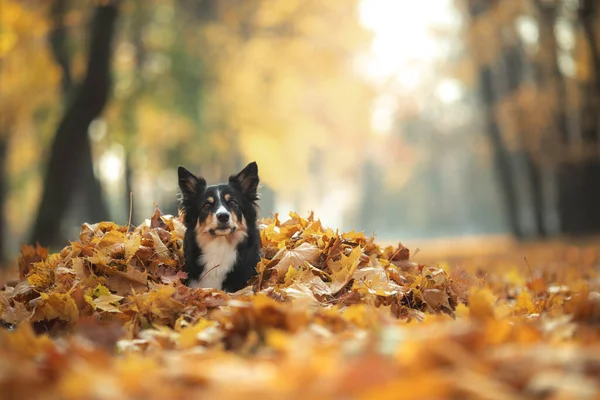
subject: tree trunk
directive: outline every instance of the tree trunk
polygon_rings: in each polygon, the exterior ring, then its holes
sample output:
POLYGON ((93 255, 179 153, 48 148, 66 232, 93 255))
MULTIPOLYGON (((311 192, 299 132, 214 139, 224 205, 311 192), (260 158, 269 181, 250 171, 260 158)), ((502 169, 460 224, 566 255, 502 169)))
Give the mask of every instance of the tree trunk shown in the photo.
POLYGON ((586 43, 589 48, 591 56, 591 68, 594 72, 594 86, 582 85, 583 98, 582 117, 582 136, 583 140, 582 147, 593 148, 595 152, 594 156, 585 155, 581 160, 573 160, 561 166, 559 176, 560 194, 559 203, 560 207, 561 227, 565 233, 574 235, 595 233, 600 232, 600 190, 600 164, 597 157, 599 147, 599 121, 597 113, 597 108, 600 98, 600 54, 594 28, 596 13, 596 5, 595 0, 582 1, 579 17, 586 43))
POLYGON ((81 173, 81 167, 87 156, 86 147, 89 143, 88 130, 90 123, 99 116, 106 104, 109 95, 110 77, 111 46, 118 12, 117 2, 109 2, 108 4, 96 7, 91 30, 90 48, 87 66, 87 72, 83 82, 74 97, 58 127, 52 147, 44 181, 44 189, 35 224, 31 234, 31 242, 39 242, 43 245, 57 246, 64 243, 64 239, 61 224, 76 186, 78 174, 81 173))
MULTIPOLYGON (((82 215, 77 217, 93 222, 108 219, 108 211, 100 183, 93 170, 93 157, 89 136, 86 135, 84 146, 81 151, 81 161, 78 170, 78 176, 75 188, 83 200, 82 215)), ((65 25, 65 16, 68 11, 68 0, 55 0, 51 9, 53 28, 49 36, 52 53, 61 70, 62 76, 62 86, 63 104, 68 105, 73 94, 75 87, 72 77, 69 53, 68 48, 68 38, 67 29, 65 25)))
POLYGON ((84 212, 86 221, 93 222, 105 221, 109 219, 109 213, 107 205, 100 181, 96 176, 94 172, 91 142, 87 133, 85 139, 82 144, 80 165, 78 170, 77 185, 76 189, 80 192, 85 203, 84 212))
POLYGON ((518 238, 523 238, 524 234, 520 223, 519 208, 515 181, 511 169, 511 156, 504 143, 499 126, 495 118, 493 110, 494 103, 493 80, 492 72, 490 66, 479 66, 479 82, 482 101, 483 113, 487 127, 487 133, 492 147, 496 169, 500 183, 501 190, 504 204, 508 218, 509 230, 518 238))
POLYGON ((536 66, 536 78, 538 87, 551 87, 551 94, 554 98, 555 107, 551 110, 553 118, 548 122, 543 150, 546 161, 552 167, 554 184, 557 190, 556 196, 553 205, 561 221, 560 230, 564 233, 571 229, 564 225, 580 220, 579 216, 569 214, 573 213, 577 214, 582 209, 581 198, 577 195, 573 196, 571 192, 578 184, 577 170, 570 166, 566 156, 569 152, 570 140, 572 136, 569 131, 567 112, 568 107, 567 100, 566 82, 558 64, 558 45, 555 28, 557 16, 559 12, 557 3, 551 3, 540 0, 536 0, 540 30, 540 48, 536 66))
MULTIPOLYGON (((525 131, 522 122, 523 117, 521 109, 517 109, 514 117, 518 131, 520 148, 515 152, 514 156, 520 163, 525 170, 525 173, 520 175, 521 182, 524 182, 531 196, 531 212, 533 217, 534 223, 532 235, 535 237, 545 237, 547 234, 545 216, 545 205, 543 193, 543 177, 540 165, 536 163, 527 142, 527 138, 528 132, 525 131)), ((512 38, 511 43, 505 45, 502 51, 501 59, 505 84, 503 96, 510 98, 514 98, 520 87, 526 83, 527 73, 526 57, 523 53, 520 41, 516 38, 512 38)), ((516 176, 514 184, 518 186, 517 182, 518 178, 516 176)))
POLYGON ((65 24, 65 16, 67 12, 68 4, 68 0, 55 0, 51 9, 51 16, 53 23, 53 27, 49 35, 49 40, 52 54, 60 68, 62 73, 61 80, 61 86, 64 98, 66 103, 73 90, 73 83, 70 65, 70 61, 67 43, 67 32, 65 24))
POLYGON ((0 134, 0 268, 7 257, 6 250, 6 228, 7 224, 5 218, 6 214, 4 208, 6 204, 8 179, 7 172, 7 167, 6 163, 7 159, 8 141, 8 135, 6 134, 0 134))

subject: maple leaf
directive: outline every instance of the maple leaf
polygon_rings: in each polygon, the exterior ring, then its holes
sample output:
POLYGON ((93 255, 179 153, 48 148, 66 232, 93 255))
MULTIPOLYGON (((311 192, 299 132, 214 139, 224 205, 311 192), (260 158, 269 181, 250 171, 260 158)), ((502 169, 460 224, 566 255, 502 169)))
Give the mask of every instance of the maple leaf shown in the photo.
POLYGON ((30 267, 32 264, 46 260, 48 256, 48 249, 41 246, 38 243, 36 246, 24 245, 21 248, 21 256, 18 261, 19 271, 19 277, 22 279, 29 274, 30 267))
POLYGON ((94 303, 95 308, 99 309, 103 311, 112 312, 120 312, 119 308, 119 302, 125 297, 112 294, 105 294, 97 297, 93 300, 93 305, 94 303))
POLYGON ((22 302, 26 302, 33 299, 33 298, 37 297, 37 294, 27 280, 22 280, 14 287, 10 293, 10 297, 16 301, 22 302))
POLYGON ((86 268, 84 264, 83 259, 79 258, 76 258, 72 260, 72 262, 71 267, 74 272, 76 277, 81 280, 84 280, 88 278, 90 274, 90 271, 86 268))
POLYGON ((148 275, 145 271, 141 271, 130 265, 127 265, 127 269, 125 272, 117 270, 112 270, 106 280, 106 285, 111 289, 121 295, 125 296, 134 292, 147 291, 148 275))
POLYGON ((79 315, 79 311, 75 302, 69 293, 58 293, 41 293, 40 298, 36 300, 35 311, 30 321, 37 321, 59 319, 71 323, 77 322, 79 315))
POLYGON ((179 348, 188 349, 202 343, 211 342, 220 339, 220 335, 211 337, 210 335, 218 334, 218 330, 212 329, 218 324, 214 321, 212 321, 202 318, 195 324, 182 329, 178 339, 179 348), (207 330, 211 330, 207 336, 207 330))
POLYGON ((472 287, 469 293, 469 315, 473 318, 479 320, 495 319, 494 307, 497 297, 487 288, 482 288, 472 287))
POLYGON ((367 293, 380 296, 390 296, 406 292, 404 288, 388 278, 385 269, 380 265, 376 265, 359 269, 356 270, 353 275, 354 282, 353 289, 363 293, 367 293))
POLYGON ((362 251, 360 247, 356 245, 348 256, 342 254, 340 260, 336 261, 329 260, 327 264, 331 279, 330 290, 332 294, 336 294, 338 292, 348 283, 360 263, 361 259, 362 251))
POLYGON ((161 261, 165 261, 170 260, 171 253, 167 247, 163 242, 156 231, 152 230, 149 233, 153 239, 154 250, 158 256, 161 261))
POLYGON ((23 303, 18 302, 14 302, 14 305, 11 305, 9 299, 5 294, 0 292, 0 321, 10 324, 15 325, 30 318, 32 314, 23 303))
POLYGON ((530 293, 526 291, 522 291, 518 296, 515 306, 515 311, 522 313, 530 314, 536 312, 534 304, 530 293))
POLYGON ((139 250, 141 245, 141 237, 138 235, 132 235, 128 237, 124 245, 125 257, 125 261, 128 263, 136 254, 139 250))
POLYGON ((54 273, 55 265, 51 264, 47 259, 46 261, 42 261, 32 264, 29 272, 27 276, 27 281, 31 287, 38 291, 43 291, 50 287, 54 281, 54 273))
POLYGON ((159 274, 161 282, 165 284, 169 284, 178 283, 187 279, 187 273, 183 271, 178 271, 170 269, 164 268, 160 274, 159 274))
POLYGON ((449 278, 449 289, 451 293, 455 298, 455 303, 467 301, 469 289, 475 284, 475 277, 463 268, 458 267, 453 269, 450 273, 449 278))
POLYGON ((449 303, 449 297, 445 290, 434 288, 425 288, 421 290, 421 294, 425 302, 432 310, 436 311, 441 310, 445 310, 452 311, 452 308, 449 303))
POLYGON ((309 243, 305 242, 290 250, 283 249, 272 259, 280 261, 273 267, 280 273, 286 273, 290 267, 295 269, 305 262, 313 264, 318 260, 320 253, 319 248, 309 243))

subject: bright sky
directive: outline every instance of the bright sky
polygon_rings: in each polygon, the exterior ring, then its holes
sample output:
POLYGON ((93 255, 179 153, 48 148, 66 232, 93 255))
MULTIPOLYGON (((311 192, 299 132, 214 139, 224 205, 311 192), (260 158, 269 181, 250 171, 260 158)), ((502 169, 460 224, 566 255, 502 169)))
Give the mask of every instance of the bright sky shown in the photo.
MULTIPOLYGON (((401 87, 411 91, 418 88, 424 78, 422 72, 429 67, 436 57, 443 55, 439 40, 433 35, 431 28, 435 26, 455 26, 460 22, 452 0, 361 0, 359 11, 362 24, 374 32, 371 54, 363 62, 365 75, 381 87, 382 95, 374 102, 372 124, 375 131, 382 134, 389 133, 395 108, 394 93, 385 93, 391 83, 396 83, 401 87)), ((454 101, 460 95, 456 86, 451 82, 442 82, 438 90, 441 101, 454 101)))
POLYGON ((374 32, 375 36, 372 47, 373 58, 369 66, 368 72, 372 77, 385 76, 400 72, 403 67, 414 62, 431 62, 439 51, 436 41, 430 30, 432 26, 447 26, 456 24, 456 12, 451 0, 417 0, 413 1, 401 0, 363 0, 359 7, 359 11, 362 24, 374 32))

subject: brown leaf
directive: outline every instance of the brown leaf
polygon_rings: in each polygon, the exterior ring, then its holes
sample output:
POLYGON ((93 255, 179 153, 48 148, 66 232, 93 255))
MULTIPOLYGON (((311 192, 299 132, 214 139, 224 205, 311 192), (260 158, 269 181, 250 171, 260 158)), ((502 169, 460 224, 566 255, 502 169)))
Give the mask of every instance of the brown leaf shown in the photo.
POLYGON ((47 259, 48 255, 48 249, 40 246, 38 243, 36 246, 23 245, 21 248, 21 256, 18 261, 19 271, 19 276, 22 280, 28 274, 31 266, 34 263, 40 262, 47 259))
POLYGON ((449 303, 449 298, 445 290, 442 290, 434 288, 429 289, 422 289, 421 293, 424 300, 427 304, 433 311, 437 311, 444 310, 453 311, 449 303))
POLYGON ((277 255, 273 259, 279 259, 279 261, 274 268, 281 274, 285 274, 290 267, 295 269, 305 262, 313 264, 318 260, 320 253, 319 248, 314 245, 305 242, 295 248, 290 250, 284 249, 277 255))
POLYGON ((40 298, 36 300, 34 316, 30 320, 37 321, 59 319, 71 323, 77 322, 79 315, 79 311, 72 297, 66 293, 41 293, 40 298))
POLYGON ((148 277, 147 273, 141 271, 128 264, 126 272, 115 270, 110 273, 106 280, 106 285, 112 290, 122 296, 126 296, 135 292, 140 292, 147 291, 148 277))
POLYGON ((94 299, 94 303, 95 307, 101 310, 113 313, 117 313, 121 312, 118 307, 120 301, 125 297, 112 294, 107 295, 101 295, 94 299))
POLYGON ((169 284, 178 283, 186 279, 187 279, 187 273, 183 271, 179 271, 168 268, 162 268, 163 272, 159 273, 160 279, 164 284, 169 284))
POLYGON ((2 293, 0 293, 0 320, 10 324, 14 324, 15 325, 23 321, 27 321, 32 316, 32 312, 28 310, 24 304, 19 302, 14 302, 14 306, 11 305, 7 297, 2 293))
POLYGON ((356 246, 351 252, 349 256, 342 255, 340 260, 336 261, 329 260, 327 264, 330 274, 331 280, 330 289, 332 294, 336 293, 344 287, 348 283, 358 266, 361 260, 362 251, 360 246, 356 246))

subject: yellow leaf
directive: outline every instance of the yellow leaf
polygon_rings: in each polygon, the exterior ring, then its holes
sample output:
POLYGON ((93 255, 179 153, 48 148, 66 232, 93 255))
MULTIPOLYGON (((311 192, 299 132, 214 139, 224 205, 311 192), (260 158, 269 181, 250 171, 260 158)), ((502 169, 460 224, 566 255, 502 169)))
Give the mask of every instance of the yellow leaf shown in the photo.
POLYGON ((288 286, 292 284, 294 280, 294 279, 298 274, 298 270, 290 266, 288 269, 288 270, 285 275, 284 282, 285 285, 288 286))
POLYGON ((79 315, 79 311, 73 298, 67 293, 40 293, 40 300, 36 307, 32 320, 32 321, 51 320, 57 318, 74 324, 78 319, 79 315))
POLYGON ((120 312, 118 307, 118 303, 124 298, 117 295, 109 294, 107 295, 100 295, 93 301, 96 308, 103 311, 112 312, 120 312))
POLYGON ((266 341, 267 345, 276 350, 282 351, 286 351, 293 345, 293 341, 291 339, 289 334, 283 331, 276 329, 269 329, 266 333, 266 341))
POLYGON ((320 253, 319 248, 309 243, 305 242, 291 250, 284 249, 277 255, 280 257, 280 261, 276 264, 275 268, 278 272, 283 273, 289 269, 287 268, 297 268, 306 261, 313 264, 318 260, 320 253))
POLYGON ((523 290, 517 297, 517 300, 515 306, 515 311, 522 313, 535 313, 535 306, 532 300, 531 294, 527 291, 523 290))
POLYGON ((204 331, 208 328, 216 325, 216 321, 212 321, 202 318, 196 324, 183 328, 180 333, 178 343, 179 341, 179 347, 183 349, 188 349, 198 345, 199 339, 199 334, 204 331))
POLYGON ((137 251, 138 251, 141 244, 141 235, 134 235, 128 239, 125 243, 125 258, 126 262, 129 262, 133 257, 137 251))
POLYGON ((351 322, 355 324, 359 327, 364 328, 368 326, 372 319, 372 311, 364 304, 354 304, 349 306, 344 309, 342 315, 344 319, 351 322))
POLYGON ((100 284, 98 284, 94 290, 93 292, 93 296, 96 297, 103 296, 107 296, 111 294, 110 290, 105 286, 100 284))
POLYGON ((330 289, 333 295, 343 288, 347 284, 359 265, 362 252, 361 246, 356 246, 352 251, 349 256, 341 255, 341 259, 337 261, 329 261, 328 266, 330 270, 331 279, 330 289))
POLYGON ((485 320, 494 319, 494 304, 498 298, 487 288, 482 288, 472 287, 469 296, 469 313, 472 318, 478 320, 485 320))

